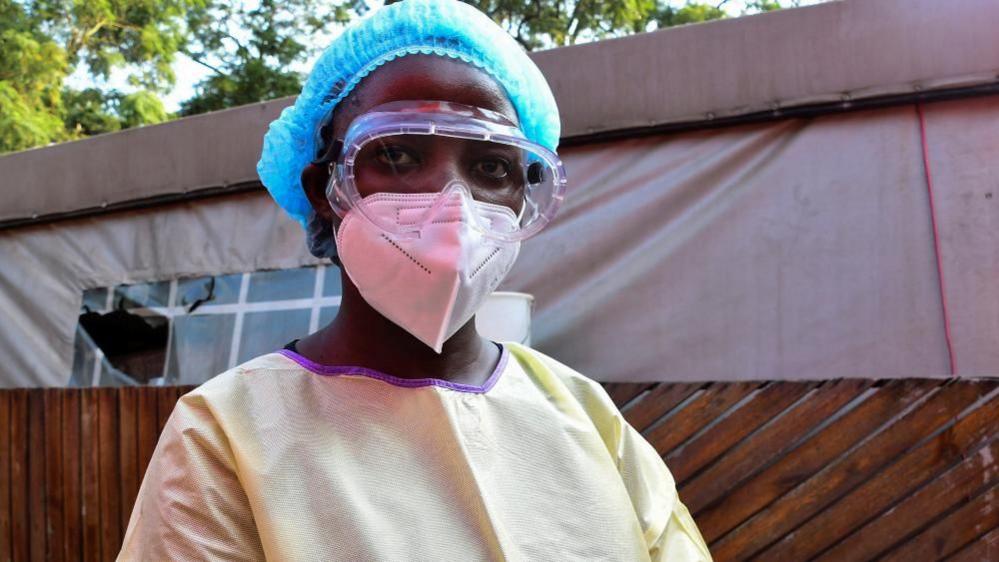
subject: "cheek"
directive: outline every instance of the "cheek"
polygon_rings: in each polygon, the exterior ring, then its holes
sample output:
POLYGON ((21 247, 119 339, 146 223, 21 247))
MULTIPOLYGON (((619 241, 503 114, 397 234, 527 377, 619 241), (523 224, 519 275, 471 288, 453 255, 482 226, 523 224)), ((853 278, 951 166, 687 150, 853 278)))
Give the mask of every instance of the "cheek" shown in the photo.
POLYGON ((515 214, 519 214, 523 205, 523 198, 521 192, 512 190, 478 190, 472 189, 473 198, 478 201, 507 207, 511 209, 515 214))
POLYGON ((322 207, 326 200, 326 187, 329 176, 325 169, 315 165, 309 164, 303 171, 300 178, 301 183, 307 197, 314 208, 318 212, 322 210, 322 207))
POLYGON ((358 166, 354 171, 355 177, 355 183, 358 194, 363 198, 378 193, 386 192, 393 193, 397 193, 411 191, 406 186, 406 182, 396 175, 362 166, 358 166))

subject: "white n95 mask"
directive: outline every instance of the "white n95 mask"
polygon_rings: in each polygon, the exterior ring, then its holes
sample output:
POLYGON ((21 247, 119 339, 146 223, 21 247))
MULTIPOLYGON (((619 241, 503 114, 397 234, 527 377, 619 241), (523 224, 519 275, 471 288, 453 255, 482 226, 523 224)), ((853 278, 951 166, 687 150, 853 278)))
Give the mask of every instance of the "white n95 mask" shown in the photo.
POLYGON ((344 269, 363 297, 375 310, 439 353, 445 341, 473 317, 486 298, 507 275, 518 255, 520 243, 500 240, 485 236, 480 225, 487 225, 493 231, 514 231, 518 225, 518 218, 509 207, 476 201, 457 190, 444 193, 377 193, 364 198, 365 215, 353 210, 346 213, 336 233, 338 255, 344 269), (389 233, 366 217, 373 213, 381 224, 388 222, 401 226, 422 223, 418 232, 403 236, 389 233))

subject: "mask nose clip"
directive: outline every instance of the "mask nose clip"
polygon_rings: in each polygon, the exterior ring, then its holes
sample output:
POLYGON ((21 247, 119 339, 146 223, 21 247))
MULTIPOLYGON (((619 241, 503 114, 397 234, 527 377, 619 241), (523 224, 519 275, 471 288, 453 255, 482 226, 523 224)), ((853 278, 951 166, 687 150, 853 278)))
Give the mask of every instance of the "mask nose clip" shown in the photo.
MULTIPOLYGON (((397 214, 396 219, 398 227, 406 227, 401 231, 392 235, 402 239, 418 239, 426 226, 436 221, 447 222, 463 222, 476 231, 484 232, 488 225, 482 224, 482 218, 477 210, 474 199, 467 185, 458 180, 451 180, 441 191, 434 194, 428 193, 420 194, 427 197, 428 206, 411 207, 408 219, 401 215, 397 214), (424 209, 416 213, 412 213, 418 208, 424 209)), ((380 195, 376 194, 375 199, 380 195)))
POLYGON ((460 207, 460 218, 474 230, 481 233, 485 233, 489 225, 483 223, 484 218, 479 211, 470 190, 466 184, 458 180, 452 180, 442 190, 431 211, 432 213, 446 205, 453 205, 457 202, 460 207))

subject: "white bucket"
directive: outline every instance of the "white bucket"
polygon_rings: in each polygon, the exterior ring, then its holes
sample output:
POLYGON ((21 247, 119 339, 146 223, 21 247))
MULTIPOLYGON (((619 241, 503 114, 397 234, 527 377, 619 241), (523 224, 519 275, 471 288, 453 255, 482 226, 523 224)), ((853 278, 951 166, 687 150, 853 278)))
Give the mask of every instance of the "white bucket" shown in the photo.
POLYGON ((496 291, 489 296, 476 314, 476 328, 483 337, 499 342, 510 341, 530 345, 530 325, 534 299, 532 295, 518 292, 496 291))

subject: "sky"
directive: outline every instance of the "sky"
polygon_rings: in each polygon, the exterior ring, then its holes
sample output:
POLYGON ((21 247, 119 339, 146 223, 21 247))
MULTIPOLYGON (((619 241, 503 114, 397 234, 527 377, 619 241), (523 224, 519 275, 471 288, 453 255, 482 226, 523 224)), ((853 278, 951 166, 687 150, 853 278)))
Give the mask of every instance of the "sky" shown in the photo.
MULTIPOLYGON (((178 110, 181 102, 194 96, 196 84, 208 76, 212 72, 179 53, 173 67, 177 78, 175 86, 172 91, 162 97, 167 111, 174 112, 178 110)), ((103 89, 112 88, 125 92, 135 90, 127 82, 127 70, 117 69, 107 81, 96 81, 88 75, 84 68, 78 68, 76 72, 68 78, 67 85, 76 88, 81 88, 97 86, 103 89)), ((745 8, 746 0, 729 0, 721 7, 732 17, 737 17, 745 8)), ((309 59, 294 69, 305 72, 310 68, 313 61, 309 59)), ((830 0, 801 0, 800 5, 805 6, 824 2, 830 0)), ((328 42, 341 32, 337 29, 330 32, 323 40, 328 42)), ((685 4, 687 0, 669 0, 668 4, 679 7, 685 4)), ((374 8, 379 6, 383 3, 377 0, 368 3, 374 8)), ((248 7, 252 7, 253 1, 246 2, 248 7)), ((371 10, 369 15, 375 11, 371 10)))

